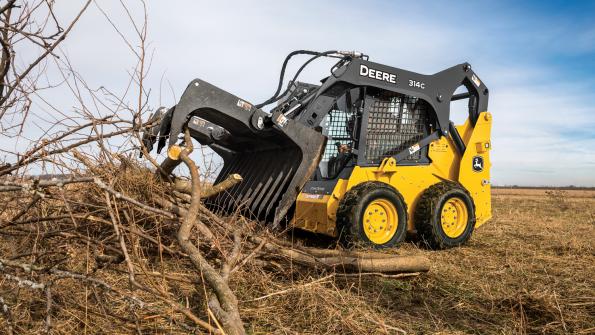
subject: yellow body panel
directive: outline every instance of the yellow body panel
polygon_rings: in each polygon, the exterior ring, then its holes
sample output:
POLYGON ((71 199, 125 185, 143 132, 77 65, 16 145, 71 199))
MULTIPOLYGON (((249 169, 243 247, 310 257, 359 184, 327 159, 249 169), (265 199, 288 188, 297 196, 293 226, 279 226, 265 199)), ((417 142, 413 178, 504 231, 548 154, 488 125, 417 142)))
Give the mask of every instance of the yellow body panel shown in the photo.
POLYGON ((293 220, 293 225, 302 229, 332 236, 336 236, 336 213, 342 196, 347 192, 347 181, 339 179, 331 195, 324 195, 301 193, 298 196, 296 203, 296 209, 293 220))
POLYGON ((467 149, 461 160, 461 166, 458 180, 470 193, 475 205, 476 219, 476 227, 480 226, 492 217, 491 206, 491 195, 490 172, 491 165, 489 153, 491 149, 491 133, 492 117, 490 113, 485 112, 480 114, 479 118, 469 135, 469 139, 466 141, 467 149), (476 155, 483 158, 483 171, 477 172, 472 169, 473 159, 476 155))
POLYGON ((490 168, 489 151, 491 149, 490 134, 492 118, 488 112, 482 112, 479 117, 474 128, 467 121, 457 129, 466 145, 466 151, 461 158, 450 138, 442 137, 428 145, 428 153, 431 163, 427 165, 405 166, 395 164, 394 158, 387 158, 377 167, 365 167, 355 166, 348 180, 339 179, 331 195, 300 194, 297 199, 293 225, 306 230, 333 236, 337 236, 336 223, 336 212, 339 204, 345 193, 355 186, 364 182, 375 181, 386 183, 398 190, 404 198, 408 212, 408 231, 415 230, 414 215, 417 201, 425 190, 432 185, 444 180, 457 181, 463 185, 472 196, 476 209, 477 226, 486 222, 491 216, 490 168), (474 156, 482 156, 484 162, 483 171, 477 172, 472 168, 474 156))

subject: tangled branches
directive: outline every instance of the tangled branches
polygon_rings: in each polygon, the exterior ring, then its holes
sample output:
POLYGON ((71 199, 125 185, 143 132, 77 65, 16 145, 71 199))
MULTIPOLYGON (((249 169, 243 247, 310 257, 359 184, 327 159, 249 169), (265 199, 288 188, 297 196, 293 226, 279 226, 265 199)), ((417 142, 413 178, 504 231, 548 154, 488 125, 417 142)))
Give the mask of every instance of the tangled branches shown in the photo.
POLYGON ((38 86, 37 81, 44 71, 35 71, 41 68, 48 57, 56 57, 55 50, 64 40, 90 5, 91 0, 86 1, 75 17, 65 26, 57 19, 54 10, 54 3, 50 1, 30 1, 18 2, 14 0, 8 0, 0 6, 0 42, 2 49, 0 56, 0 122, 4 131, 8 128, 22 128, 32 104, 31 94, 43 88, 38 86), (17 122, 12 124, 3 124, 4 117, 10 113, 16 114, 17 122), (28 65, 22 67, 23 62, 28 65))
MULTIPOLYGON (((135 329, 142 332, 158 323, 162 330, 186 332, 190 331, 233 334, 244 334, 241 309, 234 291, 234 278, 246 275, 245 269, 274 272, 289 277, 306 273, 328 276, 337 273, 393 273, 426 271, 428 266, 427 260, 421 258, 297 246, 271 234, 238 214, 224 219, 205 208, 200 201, 201 186, 198 169, 189 155, 190 145, 181 153, 181 160, 190 171, 191 195, 175 191, 175 186, 130 158, 119 157, 117 163, 85 161, 86 169, 66 179, 5 180, 0 188, 4 204, 0 233, 2 252, 0 271, 4 279, 3 288, 19 288, 28 292, 32 300, 45 303, 44 310, 29 314, 29 325, 39 314, 39 328, 49 333, 56 327, 72 327, 75 319, 85 318, 98 322, 117 318, 124 329, 135 329), (8 239, 19 241, 16 248, 8 250, 8 239), (93 317, 80 315, 83 311, 96 313, 93 317), (143 321, 150 316, 153 324, 143 321)), ((4 318, 13 330, 23 328, 23 322, 15 314, 15 299, 24 299, 5 290, 0 295, 11 318, 4 318)), ((209 193, 213 187, 204 186, 209 193)))

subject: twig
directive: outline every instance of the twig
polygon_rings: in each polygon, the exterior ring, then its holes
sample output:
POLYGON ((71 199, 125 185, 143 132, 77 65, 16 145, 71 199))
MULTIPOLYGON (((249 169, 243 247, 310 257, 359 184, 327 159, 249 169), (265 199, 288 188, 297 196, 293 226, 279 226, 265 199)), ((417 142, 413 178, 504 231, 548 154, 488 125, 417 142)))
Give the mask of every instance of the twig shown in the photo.
POLYGON ((51 291, 51 285, 52 284, 48 283, 45 288, 46 302, 46 309, 45 328, 46 334, 50 334, 52 326, 51 317, 51 313, 53 301, 51 291))
POLYGON ((118 192, 108 186, 104 183, 98 178, 94 178, 95 184, 107 192, 116 197, 116 199, 120 199, 128 202, 147 211, 162 215, 166 217, 171 219, 175 218, 175 215, 169 212, 147 205, 125 195, 120 192, 118 192))
POLYGON ((243 259, 240 263, 235 265, 231 272, 232 273, 238 270, 254 257, 260 252, 267 242, 264 238, 257 247, 253 249, 251 253, 243 259))
MULTIPOLYGON (((168 200, 157 195, 153 197, 156 202, 165 209, 177 214, 181 217, 185 217, 189 215, 187 210, 179 206, 168 200)), ((204 225, 201 224, 196 226, 196 227, 200 234, 201 238, 208 242, 212 242, 216 239, 210 229, 204 225)))
POLYGON ((73 177, 66 179, 56 179, 56 178, 49 180, 34 180, 30 183, 25 182, 19 183, 8 181, 4 181, 0 186, 0 192, 10 192, 24 190, 35 190, 41 188, 50 187, 54 186, 61 187, 68 184, 77 183, 81 183, 94 182, 94 177, 73 177))
MULTIPOLYGON (((41 55, 35 60, 17 77, 15 81, 15 85, 10 87, 4 95, 0 99, 0 106, 4 104, 8 99, 12 93, 19 84, 29 73, 32 70, 46 57, 51 54, 56 47, 63 41, 86 10, 92 0, 88 0, 71 23, 58 39, 41 55)), ((0 113, 0 120, 4 115, 6 109, 3 109, 0 113)))
POLYGON ((89 136, 84 139, 70 145, 58 148, 41 154, 30 156, 23 156, 27 157, 17 163, 9 166, 0 168, 0 176, 10 173, 26 165, 34 163, 43 158, 60 154, 68 152, 73 149, 96 141, 113 137, 128 133, 131 131, 131 128, 126 128, 124 129, 115 131, 107 134, 103 134, 95 136, 89 136))
POLYGON ((241 254, 241 246, 242 238, 241 234, 239 230, 235 230, 233 233, 233 248, 231 253, 227 260, 223 265, 221 270, 221 274, 224 280, 228 282, 231 270, 237 263, 241 254))
MULTIPOLYGON (((19 219, 31 209, 42 197, 40 194, 36 193, 31 201, 16 214, 8 221, 8 223, 15 222, 19 219)), ((1 224, 3 225, 0 225, 0 228, 4 228, 5 224, 1 224)))
POLYGON ((362 273, 344 273, 340 274, 340 277, 357 277, 372 276, 386 278, 403 278, 419 276, 422 273, 420 272, 407 273, 389 274, 377 272, 366 272, 362 273))
MULTIPOLYGON (((3 276, 7 279, 16 282, 19 287, 28 287, 32 289, 35 289, 44 290, 46 286, 44 283, 39 283, 28 279, 24 279, 14 275, 7 273, 3 273, 3 276)), ((1 267, 0 270, 2 270, 1 267)))
MULTIPOLYGON (((187 255, 179 251, 174 250, 169 247, 164 245, 154 238, 144 232, 140 228, 129 226, 131 227, 124 226, 120 226, 120 228, 129 232, 145 239, 171 254, 176 254, 182 256, 187 256, 187 255)), ((107 225, 112 226, 112 223, 95 216, 91 215, 82 215, 74 217, 79 217, 84 219, 93 221, 101 223, 107 225)))
POLYGON ((331 278, 335 276, 335 274, 331 274, 326 276, 305 284, 290 287, 290 288, 275 292, 250 300, 244 301, 245 302, 257 301, 269 298, 270 297, 285 294, 292 291, 305 288, 307 287, 326 282, 331 278))
POLYGON ((14 330, 12 314, 9 307, 4 300, 2 296, 0 296, 0 308, 3 315, 7 323, 7 327, 6 330, 8 335, 12 335, 14 334, 14 330))
MULTIPOLYGON (((134 295, 130 296, 118 289, 108 284, 104 281, 87 275, 65 270, 61 270, 54 268, 47 269, 36 265, 0 258, 0 271, 3 271, 3 266, 7 266, 21 269, 27 273, 31 273, 33 271, 39 271, 41 272, 46 271, 55 275, 59 278, 68 278, 80 280, 99 286, 107 290, 118 294, 124 297, 131 302, 141 307, 145 305, 145 303, 134 295)), ((24 284, 29 287, 33 283, 34 288, 43 289, 46 285, 33 282, 24 284)), ((52 281, 55 282, 56 278, 52 281)))
POLYGON ((106 190, 105 197, 107 205, 108 212, 113 224, 114 231, 119 241, 122 252, 124 256, 125 261, 128 267, 128 272, 130 283, 133 284, 135 283, 134 272, 134 267, 132 263, 123 237, 119 229, 115 214, 114 215, 110 199, 110 195, 106 190))

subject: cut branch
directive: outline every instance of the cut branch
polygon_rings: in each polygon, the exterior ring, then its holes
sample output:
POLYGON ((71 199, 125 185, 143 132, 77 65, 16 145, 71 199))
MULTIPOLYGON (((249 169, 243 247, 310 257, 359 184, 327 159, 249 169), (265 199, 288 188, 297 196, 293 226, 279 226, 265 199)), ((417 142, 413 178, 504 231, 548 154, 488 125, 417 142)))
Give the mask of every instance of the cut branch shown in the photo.
POLYGON ((186 143, 187 147, 182 150, 180 157, 190 171, 192 186, 192 200, 186 216, 184 218, 178 233, 178 240, 182 248, 189 256, 192 262, 205 279, 214 292, 215 296, 208 305, 213 312, 226 334, 235 335, 245 334, 239 312, 237 299, 223 276, 204 258, 200 251, 190 240, 190 236, 191 232, 194 227, 204 225, 198 219, 200 204, 200 183, 198 170, 195 163, 190 159, 189 154, 192 150, 192 141, 186 128, 186 143))

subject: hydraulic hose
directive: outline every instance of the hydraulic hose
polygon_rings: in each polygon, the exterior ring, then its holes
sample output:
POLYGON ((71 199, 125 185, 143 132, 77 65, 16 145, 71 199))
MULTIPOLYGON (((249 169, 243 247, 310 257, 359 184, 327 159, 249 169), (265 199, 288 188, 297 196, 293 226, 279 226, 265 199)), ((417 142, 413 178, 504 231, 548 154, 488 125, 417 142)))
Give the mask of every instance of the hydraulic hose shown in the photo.
POLYGON ((280 95, 281 88, 283 84, 286 68, 289 61, 293 56, 301 54, 314 55, 301 66, 294 76, 292 82, 294 82, 306 66, 313 61, 318 58, 329 55, 338 53, 338 51, 334 50, 322 52, 318 52, 306 50, 298 50, 290 53, 285 59, 282 66, 280 77, 277 89, 273 96, 264 102, 254 106, 257 108, 261 108, 269 104, 278 101, 282 97, 289 91, 289 87, 280 95))

